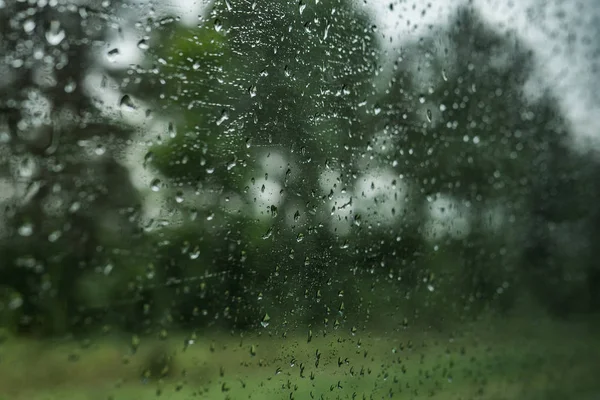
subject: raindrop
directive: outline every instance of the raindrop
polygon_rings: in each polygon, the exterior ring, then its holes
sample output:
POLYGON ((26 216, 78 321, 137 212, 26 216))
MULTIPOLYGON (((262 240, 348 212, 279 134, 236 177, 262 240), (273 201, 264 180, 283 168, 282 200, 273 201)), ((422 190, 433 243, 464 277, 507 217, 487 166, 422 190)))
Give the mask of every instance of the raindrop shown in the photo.
POLYGON ((156 179, 152 180, 151 185, 151 190, 155 192, 157 192, 160 190, 161 182, 157 177, 156 179))
POLYGON ((57 241, 60 237, 61 236, 61 232, 57 230, 58 231, 53 231, 53 232, 49 234, 48 239, 49 242, 53 243, 57 241))
POLYGON ((227 110, 223 110, 221 114, 221 116, 216 122, 217 125, 221 125, 224 122, 229 119, 229 115, 227 110))
POLYGON ((269 325, 271 319, 267 312, 262 319, 261 321, 261 325, 264 329, 265 328, 269 325))
POLYGON ((26 20, 23 24, 23 28, 26 33, 31 33, 35 29, 36 25, 34 21, 32 20, 26 20))
POLYGON ((198 259, 200 255, 200 250, 199 246, 196 246, 189 254, 189 258, 192 260, 198 259))
POLYGON ((126 94, 121 97, 120 102, 120 104, 119 102, 121 108, 126 110, 131 111, 135 110, 137 108, 133 102, 132 98, 128 95, 126 94))
POLYGON ((176 202, 178 203, 182 203, 184 199, 183 196, 183 192, 181 191, 177 191, 175 198, 176 202))
POLYGON ((24 237, 28 237, 32 235, 33 233, 33 224, 29 222, 26 222, 19 227, 18 230, 19 235, 23 236, 24 237))
POLYGON ((302 14, 306 7, 306 3, 305 5, 301 0, 299 3, 299 12, 302 16, 302 14))
POLYGON ((67 93, 73 93, 75 90, 77 86, 77 84, 74 80, 70 80, 64 87, 64 91, 67 93))
POLYGON ((148 43, 146 39, 142 39, 137 43, 137 47, 142 50, 147 50, 149 47, 148 43))
POLYGON ((15 310, 19 308, 23 305, 23 299, 20 295, 16 294, 18 295, 13 295, 9 303, 8 304, 8 308, 11 310, 15 310))
POLYGON ((264 240, 268 239, 272 236, 273 232, 273 228, 271 226, 265 233, 264 235, 263 233, 262 239, 264 240))
POLYGON ((66 36, 65 31, 61 27, 59 21, 51 21, 49 28, 46 32, 45 35, 47 42, 51 45, 59 45, 66 36))
POLYGON ((145 169, 147 165, 149 162, 152 162, 154 156, 153 152, 149 151, 144 157, 143 166, 145 169))
POLYGON ((432 123, 432 113, 430 109, 427 109, 426 114, 428 122, 432 123))
POLYGON ((141 341, 139 337, 140 336, 134 335, 132 337, 131 344, 131 348, 133 353, 135 353, 139 347, 141 341))
POLYGON ((222 28, 222 24, 220 20, 220 19, 216 18, 214 22, 214 27, 217 32, 220 32, 222 28))
POLYGON ((446 75, 446 70, 444 69, 442 69, 442 77, 444 81, 448 81, 447 74, 446 75))
POLYGON ((107 59, 112 63, 116 62, 118 55, 119 57, 120 52, 118 48, 115 48, 108 51, 107 55, 107 59))
POLYGON ((253 85, 248 88, 248 92, 251 98, 256 96, 256 87, 257 86, 253 85))

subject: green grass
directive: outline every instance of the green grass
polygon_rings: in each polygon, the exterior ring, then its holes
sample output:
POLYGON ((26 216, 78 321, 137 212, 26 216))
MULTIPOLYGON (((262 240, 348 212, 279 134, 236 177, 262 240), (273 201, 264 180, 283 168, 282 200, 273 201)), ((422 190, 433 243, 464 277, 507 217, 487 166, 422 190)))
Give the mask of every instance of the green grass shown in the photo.
POLYGON ((288 332, 286 339, 273 328, 264 329, 261 335, 234 335, 217 332, 200 336, 184 351, 184 334, 172 334, 165 340, 142 338, 136 354, 131 353, 131 339, 98 338, 85 345, 72 341, 60 343, 12 339, 0 345, 0 399, 22 400, 131 400, 155 398, 179 400, 188 399, 373 399, 395 398, 406 399, 600 399, 600 334, 588 324, 494 320, 446 333, 434 333, 419 329, 384 332, 338 330, 324 334, 313 329, 312 339, 308 343, 307 332, 288 332), (153 362, 166 354, 171 358, 170 362, 153 362))

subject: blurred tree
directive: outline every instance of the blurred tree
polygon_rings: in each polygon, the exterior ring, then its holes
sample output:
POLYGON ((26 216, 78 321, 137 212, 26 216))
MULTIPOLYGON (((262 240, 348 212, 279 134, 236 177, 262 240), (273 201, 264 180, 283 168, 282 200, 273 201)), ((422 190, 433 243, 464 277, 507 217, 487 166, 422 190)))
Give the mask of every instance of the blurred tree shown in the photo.
POLYGON ((455 198, 469 218, 469 229, 459 238, 437 241, 436 250, 426 250, 430 262, 418 264, 419 276, 437 276, 436 282, 446 288, 418 298, 415 303, 418 308, 438 297, 445 300, 428 310, 434 320, 439 317, 444 307, 452 308, 460 315, 468 315, 471 309, 477 314, 491 305, 507 311, 525 293, 533 293, 541 304, 553 311, 572 312, 575 303, 589 296, 586 273, 578 272, 588 269, 590 224, 581 221, 594 215, 588 206, 598 199, 597 184, 592 175, 598 164, 593 157, 581 157, 569 148, 571 135, 554 98, 546 92, 535 99, 524 90, 534 72, 535 62, 533 55, 512 33, 499 34, 487 25, 472 8, 461 8, 449 25, 411 45, 404 47, 394 66, 395 71, 384 99, 380 100, 385 117, 381 120, 397 151, 397 170, 408 179, 418 183, 421 192, 413 199, 430 205, 423 211, 431 211, 440 195, 455 198), (552 235, 553 226, 561 221, 565 224, 552 235))
MULTIPOLYGON (((291 320, 324 313, 314 310, 316 292, 333 299, 339 294, 326 284, 340 269, 325 254, 337 241, 325 227, 328 217, 322 207, 329 201, 318 180, 326 169, 353 164, 352 155, 341 147, 353 148, 366 142, 363 133, 366 100, 374 94, 372 79, 377 72, 377 42, 366 17, 346 1, 332 0, 309 4, 286 2, 216 2, 198 28, 166 27, 159 31, 148 52, 147 68, 156 65, 159 75, 127 89, 143 98, 160 86, 161 97, 152 103, 171 122, 166 125, 169 137, 152 148, 148 156, 150 163, 169 183, 169 209, 184 211, 195 220, 165 227, 159 235, 169 240, 169 245, 158 251, 160 269, 172 279, 188 279, 203 275, 226 274, 226 279, 197 282, 186 296, 175 295, 177 304, 202 304, 209 319, 225 309, 238 326, 250 323, 258 325, 261 314, 282 315, 285 310, 296 314, 291 320), (201 302, 197 284, 208 290, 210 301, 201 302), (320 249, 320 256, 313 258, 314 249, 320 249)), ((172 309, 197 309, 192 305, 172 309)))
POLYGON ((221 1, 211 4, 196 27, 183 27, 174 17, 158 18, 154 12, 135 25, 144 34, 137 46, 146 53, 140 64, 104 72, 120 83, 122 111, 144 108, 149 121, 163 127, 157 138, 150 132, 143 138, 152 143, 141 164, 152 174, 148 199, 161 198, 161 216, 141 227, 142 195, 135 190, 118 156, 132 150, 132 129, 102 117, 84 83, 91 68, 101 68, 85 49, 106 34, 106 20, 119 12, 99 5, 52 7, 14 3, 0 10, 0 50, 9 56, 0 65, 1 183, 14 192, 6 202, 0 247, 0 323, 17 328, 57 333, 108 320, 135 331, 187 326, 258 327, 265 324, 337 327, 346 322, 354 327, 375 321, 406 325, 418 321, 434 326, 494 310, 509 311, 526 291, 553 312, 589 311, 598 305, 595 241, 598 237, 597 214, 590 207, 600 195, 597 159, 570 151, 568 127, 551 95, 530 99, 524 90, 535 69, 534 57, 513 34, 498 34, 470 8, 460 8, 451 23, 404 47, 397 57, 389 84, 380 91, 382 48, 367 14, 351 1, 324 0, 314 3, 221 1))
POLYGON ((0 52, 5 55, 0 65, 3 72, 0 81, 0 116, 3 145, 1 167, 2 177, 13 193, 4 200, 5 211, 0 244, 0 282, 21 300, 1 304, 21 316, 13 319, 13 329, 52 334, 65 333, 78 325, 82 327, 89 323, 85 309, 95 308, 101 311, 117 297, 117 291, 126 289, 126 278, 136 274, 134 242, 137 232, 137 220, 141 205, 139 197, 130 182, 129 173, 115 158, 126 143, 133 130, 110 122, 100 114, 86 90, 85 81, 91 67, 97 67, 95 59, 87 50, 95 40, 102 39, 106 29, 104 19, 108 10, 93 2, 83 5, 41 5, 24 2, 7 2, 0 11, 0 52), (95 283, 83 289, 81 285, 87 276, 95 283))
MULTIPOLYGON (((160 25, 150 49, 146 69, 136 67, 139 74, 154 73, 126 90, 148 99, 166 117, 165 133, 147 155, 150 164, 166 181, 169 221, 157 234, 164 244, 155 252, 160 281, 179 282, 177 289, 160 291, 156 303, 196 326, 224 317, 237 326, 256 325, 264 314, 289 322, 372 318, 372 314, 439 321, 477 315, 488 309, 510 310, 525 289, 536 292, 549 281, 530 277, 531 271, 553 269, 540 252, 528 252, 526 243, 552 247, 547 235, 531 234, 546 223, 530 218, 555 177, 568 175, 584 186, 589 178, 579 178, 567 140, 569 133, 554 100, 548 94, 535 101, 524 92, 535 68, 534 57, 514 35, 495 32, 470 8, 460 8, 452 22, 414 43, 407 44, 398 56, 389 86, 381 94, 375 90, 381 50, 366 16, 348 2, 331 0, 313 4, 216 2, 196 29, 160 25), (446 234, 435 233, 444 223, 446 234), (549 164, 558 170, 549 175, 549 164), (172 217, 181 214, 181 224, 172 217)), ((552 259, 565 271, 565 261, 555 254, 552 259)))

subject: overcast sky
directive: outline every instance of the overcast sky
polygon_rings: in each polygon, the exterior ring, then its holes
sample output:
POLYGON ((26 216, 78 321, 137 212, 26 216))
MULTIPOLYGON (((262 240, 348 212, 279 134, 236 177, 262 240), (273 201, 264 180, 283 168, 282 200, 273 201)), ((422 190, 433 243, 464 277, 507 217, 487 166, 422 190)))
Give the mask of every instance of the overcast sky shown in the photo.
MULTIPOLYGON (((572 125, 577 145, 588 147, 590 138, 595 147, 600 149, 600 70, 600 0, 473 0, 473 5, 491 25, 501 30, 512 30, 534 50, 538 65, 535 84, 540 84, 551 89, 557 96, 565 114, 572 125)), ((381 31, 397 45, 425 34, 428 26, 446 22, 456 8, 468 0, 463 0, 393 1, 371 0, 366 4, 374 10, 381 31), (390 12, 390 3, 395 6, 390 12)))

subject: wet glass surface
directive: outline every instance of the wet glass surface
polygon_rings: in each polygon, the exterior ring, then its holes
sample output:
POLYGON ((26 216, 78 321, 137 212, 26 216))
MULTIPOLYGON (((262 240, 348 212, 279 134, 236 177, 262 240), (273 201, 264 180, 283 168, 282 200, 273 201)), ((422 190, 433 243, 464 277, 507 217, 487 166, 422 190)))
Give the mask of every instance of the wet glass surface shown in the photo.
POLYGON ((303 399, 600 399, 600 339, 600 188, 599 7, 595 1, 371 1, 330 0, 282 1, 222 0, 196 2, 0 0, 0 389, 0 400, 15 399, 303 399))

